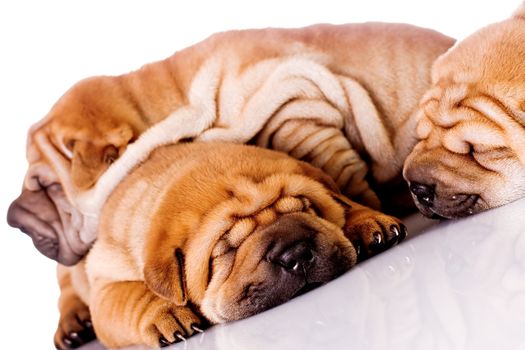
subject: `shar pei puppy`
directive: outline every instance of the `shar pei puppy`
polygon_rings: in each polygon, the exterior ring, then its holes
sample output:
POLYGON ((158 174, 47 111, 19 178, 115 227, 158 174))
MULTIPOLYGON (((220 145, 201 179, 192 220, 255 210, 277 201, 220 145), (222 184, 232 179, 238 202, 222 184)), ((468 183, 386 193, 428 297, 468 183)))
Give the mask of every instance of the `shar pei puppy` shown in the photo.
POLYGON ((420 120, 417 130, 419 142, 407 159, 404 170, 404 176, 409 183, 412 194, 421 212, 431 217, 459 218, 508 203, 525 196, 525 5, 521 5, 511 18, 483 28, 459 43, 436 61, 432 73, 433 85, 421 101, 420 120))
MULTIPOLYGON (((383 198, 397 198, 398 189, 412 202, 401 176, 403 162, 415 143, 415 111, 420 98, 430 85, 430 69, 433 61, 453 44, 453 40, 434 31, 403 24, 366 23, 342 25, 319 25, 298 29, 272 29, 233 31, 217 34, 162 61, 148 64, 136 71, 118 76, 100 76, 81 81, 63 95, 43 120, 33 126, 28 134, 27 156, 29 165, 21 196, 13 202, 8 213, 9 223, 27 233, 39 251, 65 265, 73 265, 81 259, 95 240, 101 207, 115 186, 155 148, 183 140, 249 143, 285 152, 320 168, 327 173, 346 196, 374 208, 380 208, 378 194, 383 198)), ((387 208, 393 203, 383 202, 383 208, 387 208)))
POLYGON ((379 245, 386 247, 402 240, 406 234, 404 226, 396 219, 350 201, 340 193, 334 181, 317 168, 282 153, 253 146, 223 143, 183 143, 158 148, 117 186, 103 208, 97 240, 85 259, 73 267, 59 266, 62 294, 60 304, 62 318, 54 341, 60 350, 80 345, 86 333, 79 321, 88 320, 90 311, 95 331, 101 342, 111 348, 139 344, 155 347, 168 345, 202 330, 205 325, 238 320, 273 307, 340 275, 357 262, 357 245, 373 253, 379 245))

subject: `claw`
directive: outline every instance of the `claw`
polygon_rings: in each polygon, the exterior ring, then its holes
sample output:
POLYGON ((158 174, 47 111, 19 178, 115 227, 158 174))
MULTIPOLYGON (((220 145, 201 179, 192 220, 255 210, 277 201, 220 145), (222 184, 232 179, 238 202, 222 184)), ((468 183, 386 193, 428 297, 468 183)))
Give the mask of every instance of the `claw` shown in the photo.
POLYGON ((400 225, 401 229, 401 233, 399 238, 399 242, 403 241, 406 238, 407 234, 407 227, 404 225, 402 224, 400 225))
MULTIPOLYGON (((378 253, 384 250, 383 238, 380 232, 374 232, 373 234, 374 242, 370 243, 368 247, 370 251, 374 253, 378 253)), ((387 243, 389 242, 387 241, 386 241, 387 243)))
POLYGON ((200 327, 203 327, 198 325, 194 323, 190 326, 195 332, 200 333, 204 333, 204 330, 200 327))
POLYGON ((185 343, 186 341, 186 339, 181 333, 177 332, 173 335, 180 340, 184 341, 185 343))
POLYGON ((353 243, 355 247, 357 256, 357 261, 360 262, 366 260, 368 254, 361 241, 355 241, 353 243))
POLYGON ((161 349, 162 347, 166 347, 170 345, 171 345, 169 341, 163 336, 160 336, 159 341, 161 349))
POLYGON ((75 332, 70 332, 72 333, 69 333, 68 337, 73 340, 79 341, 80 339, 79 334, 75 332))
POLYGON ((204 330, 195 325, 191 325, 191 328, 196 332, 200 333, 204 333, 204 330))
POLYGON ((374 232, 373 236, 375 241, 374 243, 376 244, 380 244, 382 241, 382 237, 380 232, 374 232))
POLYGON ((399 237, 400 233, 400 232, 397 226, 396 225, 392 225, 390 228, 390 231, 394 233, 396 237, 399 237))

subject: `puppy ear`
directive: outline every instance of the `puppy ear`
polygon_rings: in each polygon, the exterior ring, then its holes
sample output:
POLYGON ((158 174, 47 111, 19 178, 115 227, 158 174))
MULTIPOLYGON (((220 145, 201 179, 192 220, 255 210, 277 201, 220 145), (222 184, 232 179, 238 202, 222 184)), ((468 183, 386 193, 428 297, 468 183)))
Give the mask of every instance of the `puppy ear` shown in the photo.
POLYGON ((107 141, 112 145, 118 149, 125 147, 130 143, 133 138, 134 134, 132 128, 126 124, 122 124, 117 127, 109 131, 105 136, 107 141))
POLYGON ((74 141, 73 152, 71 163, 71 176, 74 186, 79 189, 84 190, 93 186, 101 175, 118 156, 118 149, 111 145, 100 145, 87 141, 74 141))
POLYGON ((103 172, 114 162, 125 149, 133 137, 133 130, 127 125, 124 124, 109 131, 105 136, 105 144, 102 139, 97 142, 74 140, 70 144, 73 152, 71 165, 71 175, 73 183, 78 189, 87 189, 94 185, 103 172))
POLYGON ((355 205, 355 203, 350 200, 343 195, 339 193, 332 192, 331 195, 333 199, 337 202, 347 211, 351 210, 355 205))
POLYGON ((163 249, 163 253, 156 250, 148 249, 149 252, 144 267, 144 274, 145 282, 149 289, 159 296, 169 300, 180 306, 184 306, 187 302, 186 287, 186 283, 184 269, 184 257, 181 247, 174 249, 163 249))

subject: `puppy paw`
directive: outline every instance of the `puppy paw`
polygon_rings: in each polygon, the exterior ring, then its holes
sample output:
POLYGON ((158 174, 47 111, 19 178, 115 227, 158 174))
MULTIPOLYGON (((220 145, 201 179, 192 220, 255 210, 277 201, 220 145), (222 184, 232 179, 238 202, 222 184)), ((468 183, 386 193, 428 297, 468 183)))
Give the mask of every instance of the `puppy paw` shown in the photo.
POLYGON ((344 229, 345 236, 348 237, 356 249, 358 256, 358 262, 375 255, 383 251, 404 240, 407 234, 406 226, 401 223, 397 218, 390 216, 368 209, 364 209, 353 212, 347 219, 344 229))
POLYGON ((65 314, 60 316, 59 324, 54 337, 55 347, 60 350, 68 350, 77 348, 97 338, 92 325, 90 312, 87 306, 79 300, 77 300, 74 306, 65 314))
POLYGON ((183 341, 196 333, 202 333, 204 328, 206 327, 206 323, 199 317, 188 307, 182 307, 176 306, 170 303, 164 303, 160 305, 151 304, 149 308, 145 313, 141 321, 141 334, 143 339, 143 343, 151 347, 165 347, 178 342, 183 341))

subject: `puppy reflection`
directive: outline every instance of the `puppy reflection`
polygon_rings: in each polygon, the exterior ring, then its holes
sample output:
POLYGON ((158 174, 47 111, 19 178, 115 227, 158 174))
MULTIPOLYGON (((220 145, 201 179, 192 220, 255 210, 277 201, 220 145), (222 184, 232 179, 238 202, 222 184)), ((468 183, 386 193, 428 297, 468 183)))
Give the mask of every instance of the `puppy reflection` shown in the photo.
MULTIPOLYGON (((377 251, 377 245, 390 246, 403 238, 405 230, 398 220, 351 202, 339 194, 333 181, 318 169, 281 153, 244 145, 194 143, 169 146, 156 150, 149 159, 137 168, 116 188, 103 210, 99 238, 82 264, 69 268, 61 268, 63 294, 60 305, 69 305, 60 312, 65 316, 73 309, 87 309, 87 301, 96 333, 102 343, 111 348, 139 344, 156 347, 170 344, 193 334, 207 325, 241 319, 263 311, 341 275, 357 262, 357 253, 352 240, 367 252, 377 251)), ((61 324, 55 338, 58 348, 64 348, 73 341, 71 333, 77 336, 83 330, 61 324)))

